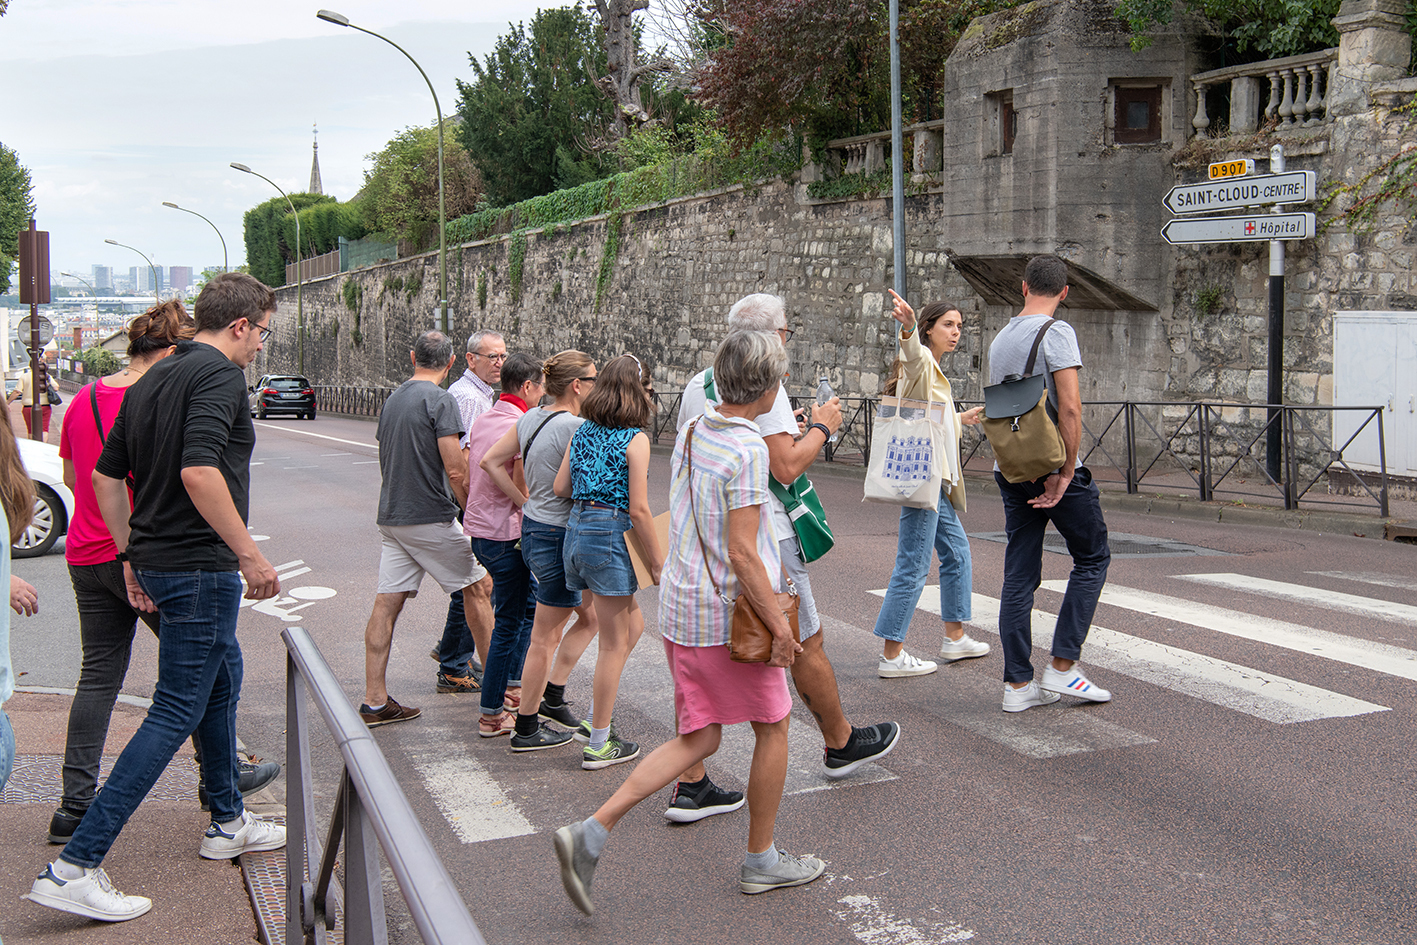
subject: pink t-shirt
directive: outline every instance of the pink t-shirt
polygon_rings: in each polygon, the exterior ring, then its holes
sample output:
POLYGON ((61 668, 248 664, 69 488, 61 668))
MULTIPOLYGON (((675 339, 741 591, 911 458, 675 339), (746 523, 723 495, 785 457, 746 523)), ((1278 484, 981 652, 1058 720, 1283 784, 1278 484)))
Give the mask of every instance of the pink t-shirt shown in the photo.
POLYGON ((64 414, 59 447, 61 458, 72 461, 77 477, 74 485, 75 509, 65 540, 65 555, 67 563, 78 566, 99 564, 115 560, 116 548, 98 508, 92 484, 92 474, 104 445, 95 424, 91 395, 95 389, 105 436, 117 416, 127 388, 110 386, 100 380, 83 388, 73 396, 64 414))
MULTIPOLYGON (((501 541, 520 539, 522 512, 480 467, 480 461, 490 449, 516 422, 523 412, 522 408, 506 400, 500 400, 477 418, 468 434, 467 443, 469 451, 469 498, 463 521, 463 532, 472 537, 501 541)), ((506 465, 508 475, 512 474, 515 458, 506 465)))

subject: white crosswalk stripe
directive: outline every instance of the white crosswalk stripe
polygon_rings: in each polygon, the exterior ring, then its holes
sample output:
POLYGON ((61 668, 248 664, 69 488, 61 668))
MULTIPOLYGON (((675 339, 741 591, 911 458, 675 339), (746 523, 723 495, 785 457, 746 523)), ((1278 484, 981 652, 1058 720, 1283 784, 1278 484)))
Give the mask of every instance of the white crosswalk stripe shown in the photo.
MULTIPOLYGON (((537 829, 488 770, 466 747, 468 733, 450 725, 433 723, 426 714, 417 724, 427 727, 427 737, 405 743, 404 749, 421 777, 425 787, 460 841, 466 844, 534 834, 537 829)), ((505 751, 506 738, 496 739, 505 751)))
MULTIPOLYGON (((1093 625, 1082 659, 1086 665, 1103 668, 1266 720, 1283 724, 1388 711, 1386 707, 1227 661, 1093 625)), ((999 600, 975 593, 970 625, 997 635, 999 600)), ((1032 619, 1034 648, 1046 652, 1050 646, 1056 615, 1034 609, 1032 619)), ((938 614, 938 602, 923 594, 920 608, 938 614)))
POLYGON ((1366 617, 1372 617, 1417 626, 1417 607, 1410 605, 1364 597, 1323 589, 1231 573, 1176 575, 1183 580, 1278 599, 1293 601, 1366 617))
POLYGON ((1410 576, 1396 575, 1374 572, 1311 571, 1306 574, 1409 590, 1417 589, 1417 582, 1410 576))
MULTIPOLYGON (((1259 642, 1407 679, 1417 680, 1417 651, 1369 641, 1174 597, 1108 584, 1102 592, 1100 603, 1134 611, 1248 640, 1259 642)), ((1063 592, 1066 588, 1066 581, 1045 581, 1042 589, 1063 592)))

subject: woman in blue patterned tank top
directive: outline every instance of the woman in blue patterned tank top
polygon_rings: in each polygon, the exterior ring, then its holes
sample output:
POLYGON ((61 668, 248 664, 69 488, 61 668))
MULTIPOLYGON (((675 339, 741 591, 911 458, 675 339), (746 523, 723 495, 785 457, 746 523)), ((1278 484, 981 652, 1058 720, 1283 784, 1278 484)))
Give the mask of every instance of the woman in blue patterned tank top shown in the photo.
POLYGON ((593 683, 593 711, 589 745, 583 750, 582 768, 593 770, 628 761, 639 755, 638 745, 621 739, 610 729, 619 681, 625 663, 643 631, 644 621, 634 597, 638 584, 624 535, 632 526, 648 554, 653 582, 658 585, 663 559, 648 502, 649 440, 642 430, 653 418, 652 380, 633 354, 610 359, 599 372, 595 387, 581 405, 582 423, 571 439, 554 483, 555 494, 574 499, 563 546, 566 588, 592 591, 600 630, 599 648, 593 683))

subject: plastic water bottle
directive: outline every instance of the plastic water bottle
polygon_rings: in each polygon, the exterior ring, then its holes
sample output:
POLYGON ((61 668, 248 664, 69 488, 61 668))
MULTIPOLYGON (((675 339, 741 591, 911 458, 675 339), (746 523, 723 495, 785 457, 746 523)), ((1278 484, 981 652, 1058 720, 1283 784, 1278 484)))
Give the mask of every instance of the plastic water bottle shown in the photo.
MULTIPOLYGON (((829 400, 835 396, 827 375, 823 374, 820 378, 816 396, 816 401, 818 405, 826 404, 829 400)), ((839 440, 839 433, 832 433, 827 442, 834 444, 839 440)))

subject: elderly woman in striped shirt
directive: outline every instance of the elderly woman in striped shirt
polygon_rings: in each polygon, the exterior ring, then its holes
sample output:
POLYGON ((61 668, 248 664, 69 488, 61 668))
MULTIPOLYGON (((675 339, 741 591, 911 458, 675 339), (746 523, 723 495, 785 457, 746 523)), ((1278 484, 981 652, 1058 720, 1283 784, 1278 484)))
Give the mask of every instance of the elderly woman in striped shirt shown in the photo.
POLYGON ((739 331, 732 332, 719 347, 714 366, 715 383, 723 402, 681 432, 672 465, 670 546, 661 583, 659 619, 675 693, 677 737, 652 752, 593 817, 557 830, 554 840, 564 887, 575 905, 587 914, 593 911, 590 890, 592 875, 610 831, 630 809, 718 750, 722 726, 749 721, 757 738, 747 791, 750 817, 748 851, 740 871, 740 891, 749 894, 808 883, 820 876, 826 866, 814 856, 798 857, 776 848, 772 832, 786 777, 790 699, 784 670, 801 650, 773 597, 783 573, 770 518, 768 451, 752 419, 770 409, 788 360, 776 332, 739 331), (734 598, 745 595, 773 633, 772 657, 768 663, 731 662, 728 643, 734 598))

